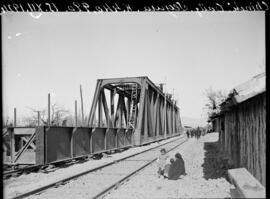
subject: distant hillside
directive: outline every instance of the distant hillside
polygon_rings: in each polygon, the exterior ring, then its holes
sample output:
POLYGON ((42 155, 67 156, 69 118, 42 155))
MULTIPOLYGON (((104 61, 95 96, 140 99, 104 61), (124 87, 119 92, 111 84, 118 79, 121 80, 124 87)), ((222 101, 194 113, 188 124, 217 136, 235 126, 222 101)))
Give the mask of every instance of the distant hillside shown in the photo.
POLYGON ((203 127, 207 125, 207 119, 205 118, 194 118, 182 116, 181 119, 182 124, 183 128, 185 126, 197 127, 199 126, 203 127))

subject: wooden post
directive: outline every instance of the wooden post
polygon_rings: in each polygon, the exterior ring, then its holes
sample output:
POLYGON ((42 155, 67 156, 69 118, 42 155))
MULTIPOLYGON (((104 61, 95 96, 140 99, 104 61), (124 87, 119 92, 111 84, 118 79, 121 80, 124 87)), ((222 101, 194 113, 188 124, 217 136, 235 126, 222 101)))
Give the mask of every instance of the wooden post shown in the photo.
MULTIPOLYGON (((175 130, 174 125, 175 125, 174 120, 174 116, 175 118, 174 113, 175 109, 174 106, 174 102, 172 99, 172 135, 174 135, 174 128, 175 130)), ((174 94, 174 88, 173 90, 173 96, 174 94)))
POLYGON ((37 111, 38 115, 38 126, 40 126, 40 111, 37 111))
POLYGON ((77 128, 77 100, 75 100, 75 125, 77 128))
POLYGON ((80 91, 81 101, 81 105, 82 119, 82 125, 84 125, 84 118, 83 105, 83 100, 82 91, 82 87, 80 84, 80 91))
POLYGON ((14 122, 13 126, 16 127, 17 125, 16 118, 17 120, 16 112, 16 108, 14 108, 14 122))
POLYGON ((173 129, 172 131, 173 127, 173 117, 172 119, 173 113, 172 114, 173 108, 173 107, 171 104, 170 109, 170 113, 169 111, 170 115, 169 118, 170 122, 170 126, 169 131, 170 137, 172 135, 173 129))
POLYGON ((47 125, 50 126, 50 92, 48 95, 48 118, 47 125))

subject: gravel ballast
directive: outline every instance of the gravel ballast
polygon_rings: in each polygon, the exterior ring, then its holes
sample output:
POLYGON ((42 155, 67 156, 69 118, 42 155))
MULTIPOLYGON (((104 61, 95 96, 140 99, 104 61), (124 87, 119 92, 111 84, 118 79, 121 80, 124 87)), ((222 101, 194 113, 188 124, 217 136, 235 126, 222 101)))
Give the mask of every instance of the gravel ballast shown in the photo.
POLYGON ((96 168, 103 165, 120 159, 131 155, 157 146, 160 144, 164 144, 171 141, 179 138, 180 137, 176 137, 154 143, 140 147, 134 147, 120 153, 115 153, 101 159, 97 160, 90 159, 90 160, 83 163, 71 165, 67 167, 62 168, 62 167, 52 169, 46 172, 41 172, 26 174, 21 175, 17 177, 12 177, 4 181, 4 198, 10 198, 15 196, 40 187, 47 185, 56 181, 59 181, 66 178, 88 170, 96 168))
MULTIPOLYGON (((156 162, 150 165, 103 197, 107 199, 116 198, 231 198, 230 190, 235 187, 226 180, 227 170, 231 166, 227 160, 218 149, 218 133, 211 133, 201 137, 200 139, 191 138, 176 149, 167 154, 172 158, 176 152, 180 152, 185 162, 186 171, 187 175, 178 180, 174 181, 158 177, 157 172, 157 167, 156 162)), ((72 175, 87 169, 94 168, 101 165, 158 145, 158 142, 153 144, 134 148, 127 150, 121 153, 113 154, 99 160, 92 160, 79 164, 72 165, 66 168, 60 168, 49 173, 33 173, 26 175, 22 175, 16 178, 12 178, 4 182, 6 199, 15 195, 37 187, 44 186, 46 183, 72 175)), ((94 188, 98 190, 103 186, 92 177, 83 176, 64 185, 60 185, 55 188, 51 188, 49 192, 38 194, 27 198, 35 199, 40 198, 70 198, 91 198, 90 190, 94 188)), ((123 177, 115 173, 111 173, 110 179, 117 179, 123 177)), ((160 142, 164 143, 178 138, 171 139, 160 142)), ((156 158, 159 154, 159 150, 155 150, 156 158)), ((138 161, 138 165, 144 159, 142 155, 142 160, 138 161)), ((104 178, 104 183, 107 181, 104 178)), ((99 177, 106 177, 102 175, 99 177)), ((106 170, 101 171, 105 172, 106 170)))
POLYGON ((174 181, 162 178, 158 178, 157 173, 156 175, 157 168, 156 164, 152 164, 151 166, 146 168, 141 172, 122 185, 105 196, 105 199, 120 198, 231 198, 230 189, 236 188, 226 180, 226 170, 228 165, 217 165, 223 153, 219 152, 217 143, 218 137, 218 133, 212 133, 204 136, 199 139, 191 138, 176 150, 168 153, 171 159, 174 156, 176 152, 180 152, 185 162, 186 171, 187 175, 178 180, 174 181), (209 155, 213 157, 213 153, 216 158, 208 157, 209 155), (209 147, 210 144, 213 147, 209 147))

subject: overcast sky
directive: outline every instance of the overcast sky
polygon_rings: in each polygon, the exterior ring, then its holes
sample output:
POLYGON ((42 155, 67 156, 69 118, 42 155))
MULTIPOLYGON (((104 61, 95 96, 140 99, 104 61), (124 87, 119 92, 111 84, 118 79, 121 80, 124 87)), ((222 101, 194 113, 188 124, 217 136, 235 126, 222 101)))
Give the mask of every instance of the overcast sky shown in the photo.
POLYGON ((97 79, 136 76, 147 76, 155 83, 160 83, 167 79, 167 88, 169 92, 174 91, 182 116, 198 118, 203 117, 203 108, 205 101, 204 90, 208 88, 229 90, 264 70, 265 50, 265 23, 264 12, 203 12, 199 13, 195 12, 141 12, 137 13, 49 13, 31 15, 27 13, 7 13, 2 16, 2 40, 3 64, 2 69, 3 79, 3 116, 13 118, 13 108, 16 107, 18 112, 18 118, 31 112, 27 107, 41 109, 47 107, 47 93, 53 93, 52 101, 74 112, 74 99, 80 100, 79 85, 82 84, 85 110, 85 115, 89 114, 97 79))

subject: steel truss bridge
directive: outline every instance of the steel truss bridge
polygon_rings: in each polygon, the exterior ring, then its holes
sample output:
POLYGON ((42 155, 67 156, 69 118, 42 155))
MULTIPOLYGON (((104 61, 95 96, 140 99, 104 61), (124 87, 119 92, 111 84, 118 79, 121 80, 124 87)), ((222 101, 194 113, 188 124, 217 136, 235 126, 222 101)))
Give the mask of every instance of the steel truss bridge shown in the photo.
POLYGON ((109 79, 98 79, 96 86, 94 97, 86 126, 75 126, 69 127, 57 126, 39 126, 30 128, 24 127, 11 127, 3 129, 3 140, 4 164, 12 165, 21 164, 26 164, 43 165, 85 157, 95 154, 133 146, 138 146, 179 135, 183 132, 180 116, 180 112, 175 102, 171 99, 171 95, 164 93, 162 87, 154 84, 147 76, 142 77, 115 78, 109 79))

